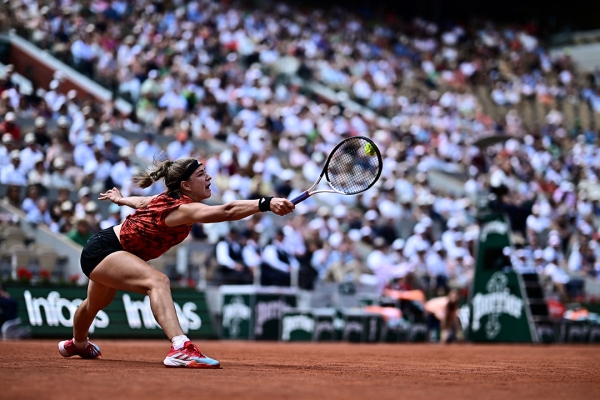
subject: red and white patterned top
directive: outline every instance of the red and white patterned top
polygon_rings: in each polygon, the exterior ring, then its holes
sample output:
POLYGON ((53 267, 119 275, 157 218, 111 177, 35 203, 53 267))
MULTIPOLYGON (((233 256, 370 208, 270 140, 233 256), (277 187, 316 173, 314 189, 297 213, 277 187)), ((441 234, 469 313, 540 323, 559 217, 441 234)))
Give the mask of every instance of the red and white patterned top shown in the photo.
POLYGON ((180 194, 178 198, 169 196, 165 192, 155 197, 146 208, 138 209, 132 214, 128 216, 122 225, 120 233, 120 241, 123 249, 137 256, 146 261, 157 258, 168 251, 172 247, 182 242, 190 233, 192 225, 183 225, 174 227, 170 227, 165 224, 165 220, 168 214, 183 204, 188 204, 194 201, 186 195, 180 194))

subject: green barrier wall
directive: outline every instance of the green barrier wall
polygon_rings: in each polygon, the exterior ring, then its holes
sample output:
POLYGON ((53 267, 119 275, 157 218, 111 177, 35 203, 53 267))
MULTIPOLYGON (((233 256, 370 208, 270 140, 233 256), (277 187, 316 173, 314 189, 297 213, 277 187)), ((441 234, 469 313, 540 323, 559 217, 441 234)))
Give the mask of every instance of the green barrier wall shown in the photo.
MULTIPOLYGON (((32 336, 40 338, 51 337, 68 338, 72 336, 72 321, 75 311, 87 294, 87 287, 52 287, 8 286, 7 290, 11 296, 19 302, 19 316, 25 324, 30 324, 32 336)), ((148 296, 119 291, 110 305, 98 313, 90 330, 90 336, 98 338, 165 338, 164 333, 152 315, 148 296)), ((183 330, 191 338, 215 338, 216 334, 208 309, 204 293, 193 290, 173 290, 172 292, 179 320, 183 330)))

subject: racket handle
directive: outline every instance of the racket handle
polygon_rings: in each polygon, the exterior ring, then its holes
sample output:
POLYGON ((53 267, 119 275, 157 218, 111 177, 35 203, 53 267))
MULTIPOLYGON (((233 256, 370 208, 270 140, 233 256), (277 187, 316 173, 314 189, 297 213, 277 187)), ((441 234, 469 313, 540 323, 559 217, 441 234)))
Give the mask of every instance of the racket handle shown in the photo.
POLYGON ((295 205, 307 199, 310 195, 307 190, 300 195, 292 200, 290 201, 295 205))

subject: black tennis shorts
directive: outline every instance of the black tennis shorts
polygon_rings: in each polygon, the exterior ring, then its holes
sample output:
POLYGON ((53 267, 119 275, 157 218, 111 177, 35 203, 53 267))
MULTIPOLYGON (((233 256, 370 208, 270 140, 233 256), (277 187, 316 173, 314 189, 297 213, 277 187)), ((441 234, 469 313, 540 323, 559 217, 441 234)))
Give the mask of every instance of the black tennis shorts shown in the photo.
POLYGON ((114 231, 113 227, 110 227, 99 232, 92 236, 87 242, 83 249, 81 256, 81 267, 84 274, 89 278, 92 271, 104 258, 113 253, 119 251, 123 251, 121 244, 114 231))

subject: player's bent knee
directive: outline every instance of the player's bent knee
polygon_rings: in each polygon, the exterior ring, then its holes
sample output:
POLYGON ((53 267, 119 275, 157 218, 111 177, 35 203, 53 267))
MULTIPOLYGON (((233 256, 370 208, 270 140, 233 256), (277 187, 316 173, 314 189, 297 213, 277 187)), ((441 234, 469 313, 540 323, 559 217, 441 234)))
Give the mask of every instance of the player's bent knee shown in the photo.
POLYGON ((149 288, 150 290, 155 289, 165 289, 165 288, 170 290, 170 280, 168 276, 163 273, 158 273, 151 278, 149 288))

